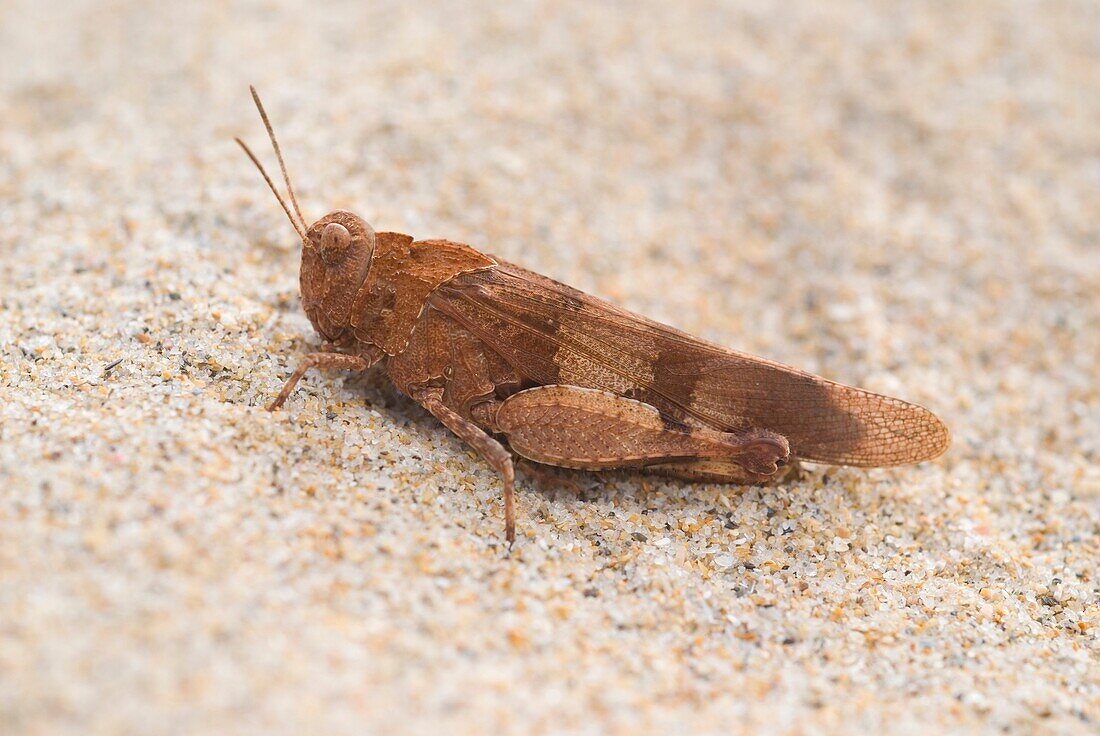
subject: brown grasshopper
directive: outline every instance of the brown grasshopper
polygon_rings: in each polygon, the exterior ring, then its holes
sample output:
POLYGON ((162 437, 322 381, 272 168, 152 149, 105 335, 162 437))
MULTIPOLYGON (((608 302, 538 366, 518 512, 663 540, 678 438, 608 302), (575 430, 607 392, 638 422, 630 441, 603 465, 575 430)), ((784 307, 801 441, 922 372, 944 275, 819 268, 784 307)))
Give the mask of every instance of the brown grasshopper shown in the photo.
POLYGON ((539 463, 588 470, 639 468, 687 480, 748 484, 778 480, 801 459, 821 463, 867 467, 900 465, 935 458, 948 448, 949 432, 940 419, 923 407, 828 380, 794 368, 715 345, 623 309, 461 243, 444 240, 417 241, 405 234, 375 231, 366 221, 347 211, 335 210, 307 227, 296 200, 281 152, 255 88, 251 92, 276 154, 297 220, 250 148, 235 139, 258 168, 302 241, 300 289, 304 311, 324 342, 319 351, 305 355, 268 409, 280 407, 310 367, 364 371, 381 362, 393 383, 479 453, 502 476, 507 542, 515 537, 513 454, 539 463))

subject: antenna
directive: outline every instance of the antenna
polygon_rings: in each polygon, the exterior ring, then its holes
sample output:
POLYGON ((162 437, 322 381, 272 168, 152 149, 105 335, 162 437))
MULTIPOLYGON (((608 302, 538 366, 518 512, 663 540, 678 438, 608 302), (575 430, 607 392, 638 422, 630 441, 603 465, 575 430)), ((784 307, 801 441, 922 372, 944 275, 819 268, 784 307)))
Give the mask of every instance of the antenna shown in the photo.
POLYGON ((294 210, 304 230, 306 226, 305 218, 302 215, 296 199, 280 148, 265 110, 254 86, 250 85, 249 88, 256 106, 258 110, 267 131, 277 157, 288 191, 294 210))
POLYGON ((302 229, 294 219, 287 205, 275 187, 272 181, 257 158, 243 141, 239 137, 234 139, 256 166, 286 214, 296 232, 300 237, 304 244, 306 237, 302 229))

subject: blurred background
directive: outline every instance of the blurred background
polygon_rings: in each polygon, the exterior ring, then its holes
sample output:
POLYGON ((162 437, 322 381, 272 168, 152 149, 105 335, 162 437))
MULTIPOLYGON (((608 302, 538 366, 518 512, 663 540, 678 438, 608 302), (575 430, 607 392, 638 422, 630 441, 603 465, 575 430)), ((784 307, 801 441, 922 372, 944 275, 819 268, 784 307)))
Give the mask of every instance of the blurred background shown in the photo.
POLYGON ((0 488, 0 728, 18 731, 468 730, 751 728, 857 732, 941 728, 1095 730, 1099 715, 1096 566, 1100 541, 1100 400, 1100 6, 1092 2, 517 2, 513 3, 59 2, 0 2, 0 488), (895 471, 818 470, 793 488, 742 495, 717 487, 576 475, 584 494, 522 493, 528 538, 517 559, 502 560, 493 474, 376 377, 344 384, 334 376, 308 378, 298 408, 282 421, 254 411, 315 339, 298 306, 295 237, 256 172, 231 141, 239 134, 273 167, 248 84, 264 97, 307 219, 346 207, 381 229, 462 241, 717 342, 930 406, 953 428, 953 450, 933 465, 895 471), (336 534, 343 558, 315 540, 336 534))

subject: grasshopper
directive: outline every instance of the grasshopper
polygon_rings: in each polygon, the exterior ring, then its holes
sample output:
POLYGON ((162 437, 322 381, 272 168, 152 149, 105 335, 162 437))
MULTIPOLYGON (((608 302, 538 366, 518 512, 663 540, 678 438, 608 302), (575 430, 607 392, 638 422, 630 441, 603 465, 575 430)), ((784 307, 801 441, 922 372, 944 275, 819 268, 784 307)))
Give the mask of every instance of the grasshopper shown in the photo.
POLYGON ((395 387, 421 405, 490 464, 502 478, 506 540, 510 546, 515 540, 515 477, 512 454, 537 463, 584 470, 641 469, 687 480, 753 485, 782 479, 801 459, 819 463, 867 467, 893 466, 936 458, 948 449, 949 433, 941 419, 924 407, 835 382, 788 366, 721 347, 631 312, 466 245, 448 240, 421 240, 396 232, 377 232, 356 214, 338 209, 307 226, 299 208, 276 137, 257 92, 250 90, 277 157, 294 214, 248 145, 235 139, 258 169, 301 239, 300 293, 303 309, 324 344, 303 357, 268 409, 279 409, 309 368, 362 372, 380 363, 395 387))

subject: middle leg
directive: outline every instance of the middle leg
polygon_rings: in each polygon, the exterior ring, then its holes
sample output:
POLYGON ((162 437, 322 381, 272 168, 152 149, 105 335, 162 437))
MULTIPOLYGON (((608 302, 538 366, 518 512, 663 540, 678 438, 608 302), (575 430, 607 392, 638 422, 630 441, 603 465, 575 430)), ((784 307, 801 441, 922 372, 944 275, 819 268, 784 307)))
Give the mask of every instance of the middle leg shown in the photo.
POLYGON ((412 392, 411 396, 457 436, 469 445, 501 475, 504 486, 505 523, 506 539, 510 547, 515 542, 515 526, 514 495, 515 475, 511 454, 498 442, 473 422, 460 415, 444 404, 442 399, 443 389, 436 387, 426 387, 412 392))

